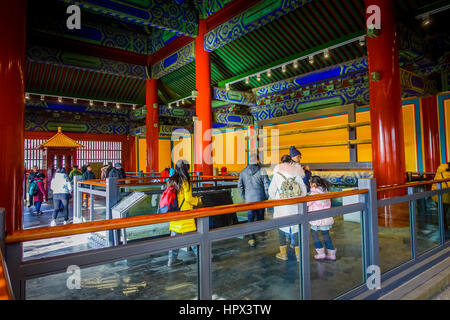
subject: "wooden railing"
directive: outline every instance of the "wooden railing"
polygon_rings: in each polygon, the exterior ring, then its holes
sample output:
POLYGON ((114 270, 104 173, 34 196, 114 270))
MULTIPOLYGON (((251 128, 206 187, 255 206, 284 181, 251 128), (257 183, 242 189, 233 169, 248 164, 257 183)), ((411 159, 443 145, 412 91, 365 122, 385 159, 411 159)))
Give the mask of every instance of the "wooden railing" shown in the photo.
POLYGON ((1 249, 0 252, 0 300, 12 300, 13 298, 11 287, 4 258, 1 249))
POLYGON ((28 241, 46 239, 57 237, 69 236, 79 234, 127 228, 167 222, 195 218, 200 218, 233 213, 241 211, 253 210, 285 205, 289 205, 303 203, 311 201, 323 200, 368 193, 368 189, 361 190, 354 190, 337 192, 280 200, 271 200, 249 203, 235 204, 202 208, 180 212, 174 212, 159 214, 153 214, 114 219, 51 227, 47 227, 23 230, 16 231, 6 236, 6 244, 28 241))

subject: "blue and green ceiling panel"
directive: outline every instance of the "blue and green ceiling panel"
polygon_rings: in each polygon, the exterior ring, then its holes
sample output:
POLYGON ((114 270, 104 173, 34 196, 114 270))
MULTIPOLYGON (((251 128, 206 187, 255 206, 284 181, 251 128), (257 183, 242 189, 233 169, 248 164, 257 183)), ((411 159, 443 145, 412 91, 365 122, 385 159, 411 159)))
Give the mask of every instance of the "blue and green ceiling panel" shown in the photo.
POLYGON ((151 36, 150 47, 150 53, 152 54, 156 52, 167 45, 178 37, 175 33, 167 30, 158 29, 154 29, 151 36))
POLYGON ((257 4, 245 12, 234 17, 227 22, 217 27, 205 35, 205 51, 213 51, 233 41, 234 40, 263 26, 294 10, 299 8, 312 1, 313 0, 267 0, 257 4))
POLYGON ((38 94, 44 94, 69 97, 92 100, 119 102, 142 105, 145 104, 145 80, 140 78, 117 75, 110 72, 107 73, 95 71, 85 68, 76 68, 50 63, 40 63, 27 60, 25 74, 26 83, 25 88, 27 92, 38 94))
POLYGON ((232 2, 234 0, 198 0, 200 8, 199 18, 201 19, 205 19, 216 13, 226 5, 232 2))
POLYGON ((169 73, 182 67, 194 61, 195 59, 195 43, 191 41, 191 43, 177 51, 168 57, 158 62, 152 66, 152 77, 158 79, 169 73))
POLYGON ((178 35, 184 35, 193 37, 198 34, 198 15, 197 11, 189 7, 188 1, 166 0, 81 0, 77 1, 73 0, 60 0, 67 4, 73 4, 78 5, 83 9, 96 13, 115 18, 125 22, 143 26, 148 26, 170 31, 178 35))
POLYGON ((140 28, 115 20, 85 12, 81 16, 82 25, 80 29, 75 29, 71 30, 66 27, 66 22, 67 16, 64 6, 58 3, 57 6, 50 7, 39 5, 39 1, 30 1, 30 12, 27 27, 34 32, 38 32, 53 36, 65 37, 64 38, 127 51, 146 55, 149 51, 148 45, 150 37, 151 31, 141 27, 140 28))

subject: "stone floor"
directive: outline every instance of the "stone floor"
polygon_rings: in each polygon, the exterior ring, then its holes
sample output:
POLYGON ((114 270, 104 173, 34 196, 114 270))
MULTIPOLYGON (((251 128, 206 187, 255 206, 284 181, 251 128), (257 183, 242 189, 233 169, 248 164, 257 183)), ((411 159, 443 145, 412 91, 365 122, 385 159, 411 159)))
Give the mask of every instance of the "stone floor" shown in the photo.
MULTIPOLYGON (((63 273, 26 281, 27 299, 90 299, 197 299, 198 278, 197 261, 192 251, 181 251, 179 256, 184 262, 181 266, 167 268, 167 252, 88 268, 81 270, 81 289, 69 290, 67 285, 69 274, 63 273)), ((213 299, 236 299, 240 300, 279 299, 300 299, 299 268, 293 249, 289 251, 289 261, 285 262, 275 259, 279 246, 277 230, 266 232, 265 238, 257 237, 257 247, 253 248, 248 246, 246 237, 224 240, 213 243, 213 299)), ((311 283, 313 299, 330 299, 355 287, 362 284, 361 245, 361 227, 359 223, 346 221, 339 216, 331 230, 331 236, 337 251, 337 261, 313 261, 314 248, 312 244, 310 249, 311 263, 311 283)), ((409 228, 387 228, 379 227, 381 271, 385 272, 409 260, 411 256, 409 228)), ((28 260, 92 249, 87 234, 79 236, 29 242, 24 246, 24 258, 28 260)), ((417 216, 418 234, 418 252, 426 251, 439 244, 436 215, 431 202, 427 212, 419 212, 417 216)), ((48 225, 51 213, 44 205, 44 215, 37 217, 25 212, 24 224, 29 227, 48 225)), ((95 216, 101 219, 104 209, 100 203, 96 207, 95 216)), ((87 217, 87 210, 82 214, 87 217)), ((271 219, 270 212, 266 218, 271 219)))

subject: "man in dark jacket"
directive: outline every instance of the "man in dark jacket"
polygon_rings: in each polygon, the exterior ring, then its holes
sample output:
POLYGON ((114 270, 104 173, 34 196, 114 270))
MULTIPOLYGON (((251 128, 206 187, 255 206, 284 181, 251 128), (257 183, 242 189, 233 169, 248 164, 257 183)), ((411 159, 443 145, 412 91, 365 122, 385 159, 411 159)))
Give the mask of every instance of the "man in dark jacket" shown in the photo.
POLYGON ((126 177, 126 175, 124 169, 122 168, 121 163, 116 163, 114 167, 109 173, 108 177, 110 178, 125 179, 126 177))
POLYGON ((82 175, 82 180, 95 180, 96 178, 94 172, 92 171, 92 167, 88 165, 86 168, 86 170, 82 175))
MULTIPOLYGON (((27 179, 28 183, 28 189, 30 185, 32 181, 34 181, 36 177, 39 172, 38 173, 38 168, 37 166, 33 166, 32 170, 29 174, 27 179)), ((29 195, 29 201, 28 208, 31 208, 33 204, 33 195, 29 195)))
MULTIPOLYGON (((251 155, 250 159, 250 163, 240 174, 238 184, 238 190, 247 203, 267 200, 269 197, 268 190, 270 183, 269 179, 265 170, 261 168, 259 158, 257 155, 251 155)), ((264 209, 248 210, 248 222, 264 220, 264 209)), ((252 247, 256 246, 255 235, 251 234, 249 238, 248 244, 252 247)))

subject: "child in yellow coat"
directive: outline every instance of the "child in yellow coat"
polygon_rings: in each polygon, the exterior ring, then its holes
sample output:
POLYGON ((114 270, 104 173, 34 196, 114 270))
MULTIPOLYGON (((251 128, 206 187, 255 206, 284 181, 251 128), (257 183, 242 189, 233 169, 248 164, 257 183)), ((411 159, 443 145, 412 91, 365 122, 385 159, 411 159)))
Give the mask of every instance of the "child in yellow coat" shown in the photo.
MULTIPOLYGON (((179 160, 175 167, 175 172, 169 179, 167 183, 167 187, 174 186, 177 191, 177 200, 180 207, 179 211, 184 211, 191 210, 195 207, 201 205, 201 198, 192 195, 192 188, 189 175, 189 163, 185 160, 179 160)), ((175 236, 179 234, 183 234, 196 231, 195 219, 187 219, 170 222, 169 229, 171 232, 171 236, 175 236)), ((182 263, 182 261, 177 259, 179 249, 169 251, 169 256, 168 267, 182 263)), ((197 255, 197 246, 192 246, 193 252, 197 255)))

